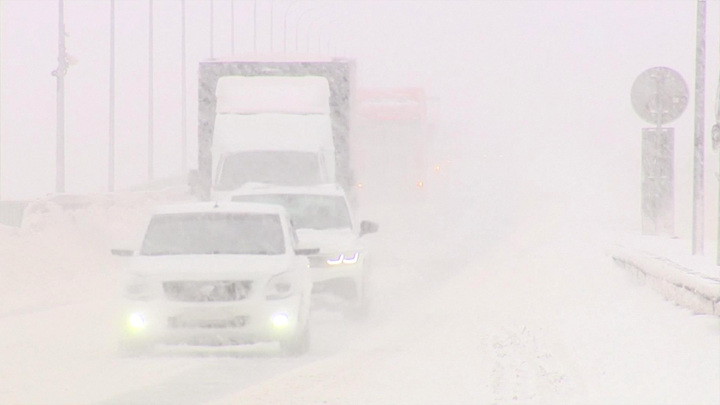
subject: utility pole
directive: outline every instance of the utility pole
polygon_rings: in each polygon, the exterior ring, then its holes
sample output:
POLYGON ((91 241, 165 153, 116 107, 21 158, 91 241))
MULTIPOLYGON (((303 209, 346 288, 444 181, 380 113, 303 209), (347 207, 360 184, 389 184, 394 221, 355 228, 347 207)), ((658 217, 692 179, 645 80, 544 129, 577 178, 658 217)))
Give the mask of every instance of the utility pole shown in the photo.
POLYGON ((257 0, 254 0, 253 3, 253 52, 257 54, 257 0))
POLYGON ((153 80, 154 76, 153 59, 153 0, 149 0, 149 23, 148 27, 149 31, 148 40, 148 164, 147 162, 148 178, 150 181, 154 179, 154 132, 154 95, 153 91, 154 85, 153 80))
POLYGON ((61 193, 65 192, 65 167, 64 112, 64 77, 68 68, 65 44, 64 13, 64 0, 58 0, 58 68, 51 73, 57 78, 56 105, 56 134, 56 192, 61 193))
POLYGON ((696 59, 695 92, 694 155, 693 232, 692 250, 694 255, 703 255, 704 235, 703 229, 704 225, 704 138, 705 78, 705 48, 706 14, 706 0, 697 0, 696 59))
POLYGON ((295 30, 295 52, 299 52, 299 32, 300 22, 302 21, 303 17, 307 15, 318 8, 319 7, 315 7, 307 9, 300 13, 296 19, 295 30))
POLYGON ((274 8, 274 4, 273 0, 270 0, 270 49, 270 53, 273 53, 274 49, 274 40, 273 36, 274 30, 274 18, 273 14, 274 8))
POLYGON ((2 89, 2 79, 1 81, 2 75, 1 73, 2 69, 2 45, 1 47, 2 41, 2 0, 0 0, 0 200, 2 200, 2 139, 2 116, 1 111, 2 89))
POLYGON ((287 21, 289 12, 293 7, 295 5, 298 3, 298 0, 295 0, 286 7, 283 18, 283 52, 286 53, 287 51, 287 21))
POLYGON ((210 59, 214 59, 214 0, 210 0, 210 59))
MULTIPOLYGON (((715 102, 715 123, 712 128, 712 144, 713 148, 717 153, 720 149, 720 77, 718 83, 715 102)), ((716 264, 720 266, 720 190, 719 188, 718 201, 718 215, 717 238, 717 251, 716 264)), ((720 177, 717 178, 720 180, 720 177)))
POLYGON ((181 77, 182 81, 181 86, 181 134, 182 138, 181 157, 181 173, 186 174, 188 169, 187 166, 187 116, 186 95, 187 91, 186 66, 186 15, 185 0, 182 0, 181 5, 182 10, 181 45, 181 77))
POLYGON ((113 193, 115 186, 115 0, 110 0, 110 55, 109 78, 109 129, 108 164, 108 191, 113 193))
POLYGON ((235 15, 234 4, 234 0, 230 0, 231 13, 231 55, 235 55, 235 15))

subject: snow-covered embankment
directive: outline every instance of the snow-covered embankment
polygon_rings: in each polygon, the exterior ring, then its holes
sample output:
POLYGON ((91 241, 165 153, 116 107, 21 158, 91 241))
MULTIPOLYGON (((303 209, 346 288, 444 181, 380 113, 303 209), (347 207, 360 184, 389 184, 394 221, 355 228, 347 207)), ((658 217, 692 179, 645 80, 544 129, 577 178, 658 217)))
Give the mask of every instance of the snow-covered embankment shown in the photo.
POLYGON ((676 253, 676 246, 669 245, 674 241, 665 241, 665 247, 656 242, 653 249, 637 246, 630 248, 618 245, 612 247, 609 252, 614 261, 618 266, 627 270, 643 283, 651 287, 664 297, 699 314, 708 314, 720 316, 720 280, 718 267, 704 262, 697 257, 684 257, 676 253), (661 248, 664 254, 651 253, 661 248))

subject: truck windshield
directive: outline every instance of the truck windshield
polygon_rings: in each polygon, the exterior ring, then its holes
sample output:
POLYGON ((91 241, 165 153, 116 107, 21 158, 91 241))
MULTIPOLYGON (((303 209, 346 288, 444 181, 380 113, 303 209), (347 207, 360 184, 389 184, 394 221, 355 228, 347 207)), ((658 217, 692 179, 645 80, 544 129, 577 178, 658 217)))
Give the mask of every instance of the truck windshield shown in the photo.
POLYGON ((233 196, 233 201, 246 202, 252 202, 281 205, 289 212, 295 229, 314 229, 318 230, 352 228, 351 220, 347 205, 344 198, 340 196, 308 195, 295 194, 263 194, 258 195, 241 195, 233 196))
POLYGON ((226 155, 216 182, 215 188, 219 190, 231 190, 239 188, 246 183, 253 182, 287 185, 297 185, 302 186, 323 183, 323 178, 319 160, 317 154, 310 152, 284 151, 244 151, 226 155))
POLYGON ((151 220, 143 241, 141 255, 226 254, 247 254, 276 255, 285 253, 284 236, 279 216, 270 214, 202 213, 156 215, 151 220))

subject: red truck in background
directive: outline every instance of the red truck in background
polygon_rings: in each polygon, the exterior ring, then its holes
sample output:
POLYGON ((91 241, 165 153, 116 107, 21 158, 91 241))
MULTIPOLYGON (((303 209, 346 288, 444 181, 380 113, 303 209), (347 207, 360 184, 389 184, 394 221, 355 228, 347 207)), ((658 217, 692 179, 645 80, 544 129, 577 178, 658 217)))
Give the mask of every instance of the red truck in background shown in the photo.
POLYGON ((351 146, 351 153, 358 195, 362 198, 371 198, 377 201, 405 202, 415 200, 427 185, 427 179, 434 167, 429 157, 428 149, 431 144, 433 127, 428 117, 428 99, 423 88, 386 88, 384 89, 360 89, 357 94, 351 146))

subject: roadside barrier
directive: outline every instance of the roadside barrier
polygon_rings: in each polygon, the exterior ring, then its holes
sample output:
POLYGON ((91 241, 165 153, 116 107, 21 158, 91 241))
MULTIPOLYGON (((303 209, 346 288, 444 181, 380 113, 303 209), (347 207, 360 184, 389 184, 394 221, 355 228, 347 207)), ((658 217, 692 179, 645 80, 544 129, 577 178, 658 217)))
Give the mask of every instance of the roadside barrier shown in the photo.
POLYGON ((638 280, 654 289, 664 297, 699 314, 707 314, 720 316, 720 278, 713 277, 698 273, 689 268, 674 262, 666 258, 643 252, 632 252, 622 248, 616 248, 610 254, 616 265, 632 273, 638 280))

